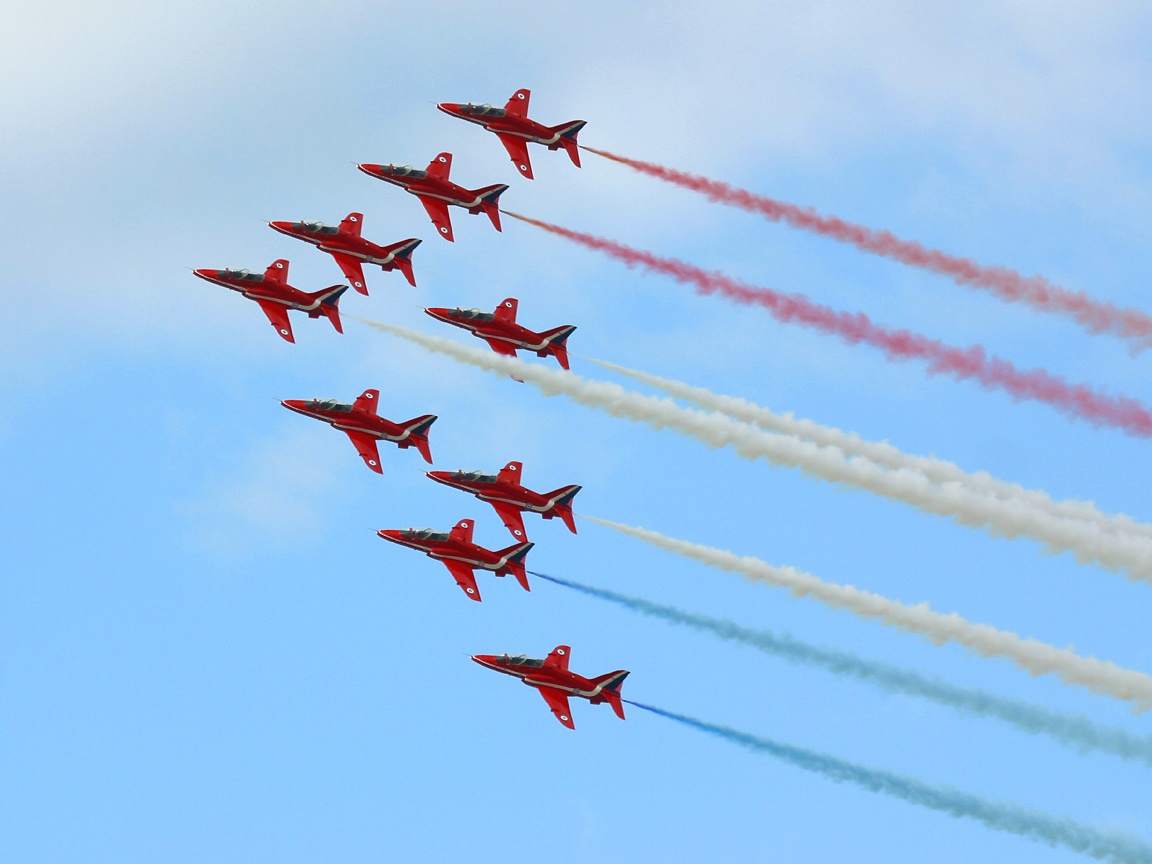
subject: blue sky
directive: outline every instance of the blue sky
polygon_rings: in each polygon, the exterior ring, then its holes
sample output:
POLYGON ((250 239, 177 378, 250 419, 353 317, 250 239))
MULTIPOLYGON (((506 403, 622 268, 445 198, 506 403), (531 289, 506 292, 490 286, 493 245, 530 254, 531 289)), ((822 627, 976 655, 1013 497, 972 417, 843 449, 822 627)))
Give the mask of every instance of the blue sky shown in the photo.
MULTIPOLYGON (((674 256, 905 327, 1152 402, 1147 358, 1068 323, 726 208, 588 155, 579 171, 561 154, 532 150, 536 181, 522 181, 494 137, 434 110, 435 101, 503 101, 519 86, 533 89, 532 115, 547 123, 586 119, 583 143, 705 174, 1129 305, 1148 308, 1152 69, 1145 4, 1053 2, 712 4, 448 4, 422 11, 396 4, 59 3, 0 10, 0 193, 9 223, 0 276, 9 313, 0 320, 0 549, 0 852, 6 861, 201 862, 640 860, 1066 861, 1075 856, 828 781, 632 709, 623 724, 604 706, 574 705, 575 733, 560 727, 537 694, 471 663, 466 654, 573 647, 572 669, 589 675, 628 668, 627 697, 871 765, 1151 837, 1146 769, 1103 755, 1084 756, 999 725, 806 670, 536 581, 530 593, 481 573, 482 604, 467 602, 440 565, 373 536, 378 527, 447 526, 475 517, 479 543, 508 543, 491 508, 427 480, 416 453, 382 447, 384 477, 369 472, 341 434, 280 408, 281 398, 353 397, 378 386, 385 416, 440 415, 431 436, 436 467, 494 469, 519 458, 533 489, 581 483, 576 510, 719 546, 1150 671, 1148 586, 875 498, 602 415, 409 347, 356 323, 358 314, 456 338, 419 311, 429 305, 491 306, 514 295, 527 326, 575 324, 573 369, 602 378, 580 355, 603 358, 752 400, 1147 522, 1148 443, 947 379, 625 268, 509 219, 500 235, 482 218, 454 212, 455 245, 438 239, 417 200, 355 171, 355 161, 424 164, 440 150, 454 152, 453 178, 467 187, 508 182, 507 208, 674 256), (365 236, 383 243, 417 236, 415 291, 397 274, 368 273, 371 297, 345 296, 343 337, 322 321, 294 319, 297 345, 279 341, 254 304, 193 278, 186 267, 292 265, 293 284, 315 291, 340 275, 330 259, 263 226, 274 218, 337 221, 352 209, 365 213, 365 236)), ((574 537, 557 522, 529 521, 531 568, 836 647, 1149 734, 1152 722, 1116 703, 719 574, 586 523, 574 537)))

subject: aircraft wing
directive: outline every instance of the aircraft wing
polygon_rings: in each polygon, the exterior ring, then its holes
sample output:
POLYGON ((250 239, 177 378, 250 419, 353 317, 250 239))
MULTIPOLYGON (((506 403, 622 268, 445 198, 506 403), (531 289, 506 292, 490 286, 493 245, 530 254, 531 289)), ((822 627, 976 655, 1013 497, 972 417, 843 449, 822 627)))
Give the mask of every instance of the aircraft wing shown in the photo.
POLYGON ((473 568, 462 562, 441 559, 442 563, 447 567, 459 587, 472 599, 477 601, 481 600, 474 574, 473 568))
POLYGON ((523 176, 528 179, 533 179, 533 175, 526 140, 518 136, 496 133, 514 163, 523 176))
MULTIPOLYGON (((499 354, 515 358, 517 357, 515 346, 508 342, 501 340, 481 337, 488 343, 492 350, 499 354)), ((509 376, 514 380, 523 384, 523 380, 513 376, 509 376)))
POLYGON ((486 338, 484 339, 496 353, 512 357, 516 357, 516 347, 507 341, 496 339, 490 339, 486 338))
POLYGON ((280 336, 289 342, 294 343, 294 338, 286 307, 280 304, 271 301, 257 300, 258 304, 280 336))
POLYGON ((382 474, 378 450, 378 439, 362 432, 344 430, 360 455, 370 469, 377 473, 382 474))
POLYGON ((505 526, 517 539, 522 541, 527 539, 521 509, 513 505, 501 502, 490 502, 505 526))
POLYGON ((551 710, 560 722, 569 729, 574 729, 574 723, 571 717, 568 695, 566 692, 549 687, 537 687, 539 691, 551 710))
POLYGON ((417 196, 423 205, 431 220, 442 236, 449 241, 454 241, 451 223, 447 203, 442 200, 417 196))
POLYGON ((338 252, 330 252, 345 276, 356 291, 366 296, 368 295, 361 261, 353 256, 338 252))

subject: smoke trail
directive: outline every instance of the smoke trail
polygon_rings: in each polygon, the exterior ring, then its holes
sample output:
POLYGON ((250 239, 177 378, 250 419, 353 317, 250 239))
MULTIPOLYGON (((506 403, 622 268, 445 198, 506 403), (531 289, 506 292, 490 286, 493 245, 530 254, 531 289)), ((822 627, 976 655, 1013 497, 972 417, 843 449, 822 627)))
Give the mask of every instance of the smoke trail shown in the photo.
POLYGON ((728 417, 686 409, 671 401, 631 392, 614 383, 587 380, 579 376, 387 324, 360 319, 369 325, 465 363, 531 383, 547 396, 565 395, 581 404, 657 428, 670 428, 712 447, 730 447, 744 459, 765 459, 779 465, 798 468, 823 480, 855 486, 1002 537, 1028 536, 1043 543, 1051 553, 1071 551, 1081 563, 1092 562, 1152 583, 1152 558, 1143 539, 1111 534, 1083 521, 1056 517, 1026 505, 972 492, 958 483, 935 484, 916 471, 888 469, 860 456, 850 458, 840 449, 769 433, 728 417))
POLYGON ((504 211, 512 217, 625 262, 629 266, 641 266, 695 286, 699 294, 719 294, 742 304, 761 306, 782 323, 797 323, 836 335, 852 344, 863 342, 883 350, 892 360, 919 359, 928 361, 929 374, 944 373, 961 380, 972 379, 991 389, 1003 390, 1018 400, 1028 399, 1048 404, 1063 414, 1102 426, 1110 426, 1140 437, 1152 437, 1152 411, 1130 397, 1105 395, 1084 384, 1072 384, 1044 370, 1019 370, 1009 361, 986 355, 984 347, 957 348, 906 330, 889 330, 876 325, 864 313, 846 313, 815 303, 802 295, 787 294, 747 285, 718 272, 709 272, 680 260, 662 257, 603 238, 504 211))
POLYGON ((973 260, 950 255, 912 241, 903 240, 886 231, 879 231, 833 217, 822 216, 810 208, 804 208, 750 192, 719 181, 594 149, 582 148, 652 176, 705 195, 713 201, 734 206, 792 226, 854 245, 865 251, 948 276, 959 284, 987 290, 1006 301, 1025 303, 1041 311, 1071 316, 1090 332, 1112 334, 1132 341, 1135 348, 1147 348, 1152 332, 1152 317, 1136 309, 1119 307, 1055 285, 1040 276, 1025 277, 1009 268, 983 266, 973 260))
POLYGON ((1106 531, 1152 539, 1152 525, 1138 522, 1125 514, 1107 515, 1087 501, 1054 501, 1046 493, 996 479, 986 472, 968 473, 953 463, 938 458, 909 455, 886 443, 868 441, 855 434, 796 417, 789 413, 777 413, 742 398, 716 394, 708 390, 593 358, 584 358, 602 367, 663 391, 676 398, 683 399, 707 410, 718 412, 772 431, 796 436, 823 445, 837 447, 850 456, 862 456, 887 468, 916 470, 935 483, 957 482, 974 491, 1004 499, 1021 501, 1055 516, 1089 522, 1106 531))
POLYGON ((813 575, 791 567, 778 567, 753 557, 740 557, 730 552, 669 537, 653 531, 584 515, 584 519, 718 569, 736 573, 746 579, 788 589, 795 597, 809 596, 833 608, 845 609, 862 618, 877 619, 885 625, 920 635, 937 645, 953 642, 986 657, 1003 657, 1033 675, 1054 674, 1065 683, 1084 687, 1095 693, 1133 702, 1135 711, 1152 709, 1152 676, 1105 661, 1079 655, 1067 648, 1060 648, 986 625, 970 622, 955 614, 943 614, 931 610, 926 603, 911 606, 850 586, 826 582, 813 575))
POLYGON ((1008 803, 997 802, 952 788, 928 784, 910 777, 864 766, 814 751, 789 745, 630 700, 623 700, 631 705, 776 758, 808 771, 826 776, 837 782, 850 783, 959 818, 970 818, 994 829, 1019 835, 1057 847, 1064 847, 1098 859, 1135 864, 1152 863, 1152 845, 1138 837, 1077 822, 1069 817, 1055 816, 1008 803))
POLYGON ((891 692, 925 698, 967 713, 1005 721, 1028 733, 1045 735, 1082 751, 1098 750, 1152 766, 1152 736, 1139 737, 1119 728, 1099 725, 1085 717, 1065 714, 1021 701, 1001 697, 978 689, 961 687, 905 669, 799 640, 790 635, 741 627, 733 622, 689 612, 669 606, 533 571, 534 576, 616 604, 636 612, 743 644, 799 665, 822 668, 837 675, 852 677, 891 692))

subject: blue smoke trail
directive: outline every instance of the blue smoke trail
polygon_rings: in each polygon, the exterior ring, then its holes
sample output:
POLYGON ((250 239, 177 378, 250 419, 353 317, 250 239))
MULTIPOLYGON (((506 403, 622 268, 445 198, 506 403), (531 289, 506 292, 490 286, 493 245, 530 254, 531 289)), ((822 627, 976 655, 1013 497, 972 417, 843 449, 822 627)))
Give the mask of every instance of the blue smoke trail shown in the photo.
POLYGON ((1152 860, 1152 845, 1135 836, 1082 824, 1068 817, 1059 817, 1011 804, 990 801, 979 796, 946 787, 932 785, 898 774, 866 767, 817 752, 784 744, 633 701, 623 700, 634 706, 782 760, 808 771, 824 775, 837 782, 848 782, 959 818, 971 818, 993 829, 1012 833, 1055 846, 1062 846, 1098 859, 1135 864, 1149 864, 1152 860))
POLYGON ((849 676, 889 691, 928 699, 973 715, 995 718, 1009 723, 1029 733, 1045 735, 1081 751, 1098 750, 1152 766, 1152 737, 1133 735, 1120 728, 1100 725, 1083 716, 1068 715, 1024 702, 1002 697, 974 688, 964 688, 908 670, 798 640, 789 635, 745 628, 730 621, 687 612, 676 608, 532 571, 534 576, 669 622, 686 626, 747 645, 797 664, 822 668, 838 675, 849 676))

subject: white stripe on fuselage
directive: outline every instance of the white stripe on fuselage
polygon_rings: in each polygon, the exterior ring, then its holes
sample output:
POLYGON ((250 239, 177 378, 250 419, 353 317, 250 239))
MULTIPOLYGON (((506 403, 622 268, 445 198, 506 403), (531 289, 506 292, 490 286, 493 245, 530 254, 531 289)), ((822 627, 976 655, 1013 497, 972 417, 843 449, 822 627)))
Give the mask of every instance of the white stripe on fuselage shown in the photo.
POLYGON ((471 331, 479 338, 487 340, 491 339, 508 343, 526 350, 539 351, 548 346, 554 337, 550 337, 546 339, 538 345, 534 345, 523 340, 519 340, 504 336, 494 335, 483 335, 477 330, 471 331))
POLYGON ((457 206, 468 208, 479 206, 483 203, 483 198, 478 196, 470 203, 457 198, 445 197, 444 195, 428 192, 419 192, 415 191, 410 187, 405 187, 406 191, 415 196, 425 198, 435 198, 457 206))
POLYGON ((381 440, 396 441, 404 440, 411 436, 412 429, 406 429, 398 436, 394 436, 375 430, 342 424, 336 421, 327 420, 333 427, 342 431, 349 431, 360 432, 371 436, 381 440))
POLYGON ((532 673, 526 672, 522 673, 506 666, 479 660, 480 664, 501 672, 520 678, 525 684, 539 688, 546 687, 563 691, 575 695, 590 699, 600 694, 612 682, 616 679, 609 679, 596 685, 593 689, 587 691, 572 687, 567 687, 563 685, 536 680, 528 680, 532 673))
POLYGON ((320 307, 327 298, 331 296, 333 292, 319 298, 315 298, 311 304, 301 304, 294 301, 290 301, 275 297, 258 295, 254 295, 247 290, 237 289, 246 297, 255 301, 265 301, 277 303, 291 309, 302 311, 313 311, 320 307))
POLYGON ((396 257, 395 253, 389 253, 387 257, 382 259, 373 257, 367 254, 344 249, 332 248, 321 243, 317 245, 320 250, 333 254, 341 254, 356 258, 366 262, 382 266, 391 263, 396 257))
POLYGON ((538 143, 545 145, 550 145, 557 142, 562 136, 562 132, 555 133, 551 138, 541 138, 534 135, 530 135, 526 133, 509 130, 498 129, 487 125, 484 128, 498 135, 509 135, 523 138, 531 142, 538 143))

